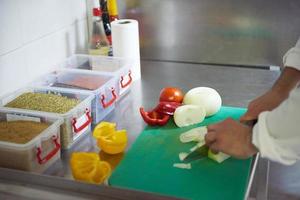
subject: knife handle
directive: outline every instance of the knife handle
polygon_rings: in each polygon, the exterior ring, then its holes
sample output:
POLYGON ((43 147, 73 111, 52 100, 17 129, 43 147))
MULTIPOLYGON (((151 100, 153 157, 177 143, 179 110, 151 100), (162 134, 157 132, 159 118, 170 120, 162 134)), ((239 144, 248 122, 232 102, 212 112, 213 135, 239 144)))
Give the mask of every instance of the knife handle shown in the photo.
POLYGON ((256 119, 251 120, 245 121, 242 123, 248 126, 252 127, 256 124, 258 120, 256 119))

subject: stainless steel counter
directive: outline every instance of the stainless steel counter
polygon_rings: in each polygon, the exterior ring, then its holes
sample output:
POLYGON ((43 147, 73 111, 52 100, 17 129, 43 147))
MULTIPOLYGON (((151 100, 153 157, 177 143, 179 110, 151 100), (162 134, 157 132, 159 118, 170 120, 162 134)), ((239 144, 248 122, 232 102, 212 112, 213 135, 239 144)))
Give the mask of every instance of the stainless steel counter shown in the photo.
POLYGON ((299 15, 300 1, 296 0, 253 0, 249 1, 223 0, 186 0, 182 1, 176 0, 125 0, 127 1, 118 0, 121 18, 132 18, 138 20, 140 25, 141 51, 142 58, 161 60, 186 61, 200 63, 211 63, 245 65, 259 66, 281 65, 282 61, 281 59, 285 52, 294 45, 299 37, 300 29, 300 19, 299 15))
MULTIPOLYGON (((134 83, 130 92, 122 99, 117 104, 115 111, 106 118, 107 121, 117 122, 118 128, 127 130, 129 135, 129 148, 134 141, 145 126, 138 111, 139 107, 151 108, 155 106, 158 100, 160 90, 164 87, 169 86, 181 87, 185 92, 194 87, 205 86, 214 88, 221 94, 223 101, 223 105, 237 106, 246 107, 249 101, 270 88, 274 81, 279 75, 279 71, 273 71, 249 68, 243 68, 201 65, 164 62, 158 62, 142 61, 142 79, 134 83)), ((27 185, 22 184, 22 191, 29 189, 43 187, 53 191, 51 188, 66 188, 63 190, 70 191, 70 194, 76 193, 88 193, 89 190, 94 191, 96 186, 82 183, 75 183, 72 179, 68 163, 71 152, 76 151, 98 151, 94 141, 89 135, 81 140, 75 148, 63 152, 62 156, 62 160, 56 163, 44 174, 48 176, 34 175, 27 173, 15 172, 10 170, 11 176, 7 175, 8 172, 3 169, 0 172, 0 182, 5 183, 10 183, 12 192, 8 195, 13 196, 14 192, 19 191, 15 186, 19 181, 26 183, 26 179, 31 183, 27 185), (70 190, 69 184, 76 184, 76 190, 70 190)), ((113 197, 117 197, 116 193, 107 187, 97 186, 99 191, 92 194, 95 196, 101 196, 101 190, 107 198, 114 193, 113 197)), ((0 183, 0 196, 5 197, 7 188, 4 190, 0 183)), ((118 195, 122 195, 122 190, 118 195)), ((129 195, 128 198, 133 197, 129 195)))

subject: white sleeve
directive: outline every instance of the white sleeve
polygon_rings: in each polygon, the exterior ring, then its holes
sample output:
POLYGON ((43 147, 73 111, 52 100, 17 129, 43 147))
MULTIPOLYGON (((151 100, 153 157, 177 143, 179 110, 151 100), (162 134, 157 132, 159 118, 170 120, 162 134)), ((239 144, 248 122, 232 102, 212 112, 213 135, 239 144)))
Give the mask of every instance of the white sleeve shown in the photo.
POLYGON ((296 43, 295 47, 292 48, 284 55, 283 60, 283 65, 286 66, 292 67, 297 69, 300 70, 300 37, 297 43, 296 43))
MULTIPOLYGON (((300 87, 292 91, 287 99, 278 106, 278 107, 271 111, 262 112, 258 118, 258 123, 253 127, 252 143, 259 149, 261 156, 269 159, 283 164, 290 165, 294 163, 298 160, 300 160, 300 87)), ((283 58, 283 62, 284 66, 292 67, 300 71, 300 38, 296 45, 287 52, 283 58)))
POLYGON ((280 163, 288 165, 294 164, 298 160, 300 159, 300 90, 299 88, 292 91, 288 99, 287 99, 278 107, 272 111, 263 112, 259 115, 258 122, 253 128, 252 143, 259 149, 261 156, 280 163))

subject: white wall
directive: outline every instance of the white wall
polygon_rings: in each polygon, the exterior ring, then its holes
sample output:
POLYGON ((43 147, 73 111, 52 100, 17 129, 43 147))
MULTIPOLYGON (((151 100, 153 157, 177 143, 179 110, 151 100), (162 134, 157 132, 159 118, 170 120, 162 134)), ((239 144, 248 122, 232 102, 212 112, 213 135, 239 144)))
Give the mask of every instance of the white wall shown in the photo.
POLYGON ((74 53, 84 53, 87 46, 88 35, 87 30, 86 0, 0 0, 0 96, 13 91, 24 86, 39 76, 55 68, 54 64, 59 62, 74 53))

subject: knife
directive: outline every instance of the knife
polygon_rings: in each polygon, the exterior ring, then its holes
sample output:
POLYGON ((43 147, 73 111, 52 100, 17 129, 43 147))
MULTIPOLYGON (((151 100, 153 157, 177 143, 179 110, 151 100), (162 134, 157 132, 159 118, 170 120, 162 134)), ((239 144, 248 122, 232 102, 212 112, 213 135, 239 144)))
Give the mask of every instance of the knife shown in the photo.
POLYGON ((190 152, 182 161, 186 163, 189 163, 196 160, 200 160, 206 157, 207 157, 209 148, 205 143, 202 144, 201 142, 201 144, 190 152))

